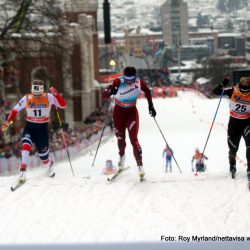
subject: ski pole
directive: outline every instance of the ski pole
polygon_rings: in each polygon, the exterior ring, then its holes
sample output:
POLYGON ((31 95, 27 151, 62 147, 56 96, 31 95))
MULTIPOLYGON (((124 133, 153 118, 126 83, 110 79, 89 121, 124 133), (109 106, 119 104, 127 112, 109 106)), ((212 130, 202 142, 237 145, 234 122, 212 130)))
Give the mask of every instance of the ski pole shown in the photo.
MULTIPOLYGON (((156 117, 153 117, 156 124, 165 142, 168 148, 170 148, 161 130, 155 118, 156 117)), ((170 152, 178 168, 180 172, 181 174, 182 172, 173 154, 170 149, 170 152)))
POLYGON ((114 98, 114 96, 111 100, 106 116, 104 122, 101 134, 99 140, 97 148, 95 154, 92 164, 92 168, 94 166, 95 160, 98 152, 102 137, 103 137, 103 135, 107 122, 108 118, 108 114, 110 113, 112 107, 112 103, 114 98))
MULTIPOLYGON (((204 154, 209 138, 214 124, 218 111, 220 104, 224 93, 224 89, 223 87, 222 92, 220 96, 219 103, 218 103, 216 111, 211 125, 208 136, 207 137, 205 145, 203 149, 202 154, 200 161, 201 163, 203 158, 204 158, 204 154)), ((197 175, 197 171, 196 169, 196 173, 197 175)))
POLYGON ((63 129, 61 120, 59 112, 58 113, 58 108, 56 103, 56 99, 54 97, 55 101, 55 105, 56 113, 58 120, 61 133, 64 144, 67 154, 67 155, 70 165, 73 176, 75 176, 74 173, 73 168, 71 162, 70 156, 67 145, 63 129))

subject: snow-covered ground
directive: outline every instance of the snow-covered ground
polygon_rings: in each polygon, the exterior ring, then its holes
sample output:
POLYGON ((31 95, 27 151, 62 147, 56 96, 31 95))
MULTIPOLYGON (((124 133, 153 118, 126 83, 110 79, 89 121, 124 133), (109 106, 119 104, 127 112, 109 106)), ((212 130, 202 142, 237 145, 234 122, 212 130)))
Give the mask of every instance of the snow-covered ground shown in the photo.
POLYGON ((219 99, 210 100, 191 92, 187 93, 179 92, 179 98, 153 100, 157 113, 156 119, 174 153, 182 172, 173 164, 173 173, 165 173, 162 153, 165 143, 153 119, 149 116, 146 100, 140 100, 138 106, 140 117, 139 140, 143 149, 143 157, 146 175, 146 181, 141 184, 138 180, 137 172, 131 146, 127 142, 126 165, 132 167, 112 183, 108 183, 102 172, 106 160, 111 158, 115 164, 118 160, 116 141, 114 137, 100 147, 94 167, 90 167, 94 156, 94 151, 77 159, 72 162, 75 173, 73 178, 68 162, 58 163, 56 167, 57 176, 53 179, 44 176, 45 169, 30 170, 27 174, 28 180, 26 184, 15 192, 10 192, 10 187, 16 180, 16 176, 0 177, 0 244, 48 244, 52 243, 129 242, 148 241, 161 242, 161 235, 174 237, 177 242, 180 236, 237 236, 241 237, 250 235, 250 218, 249 214, 250 196, 247 186, 246 171, 245 146, 242 140, 238 154, 238 174, 235 180, 229 178, 226 136, 226 132, 228 117, 228 101, 223 99, 205 153, 208 157, 207 163, 208 171, 196 177, 191 173, 191 159, 196 147, 203 149, 219 99), (85 178, 90 175, 90 179, 85 178))

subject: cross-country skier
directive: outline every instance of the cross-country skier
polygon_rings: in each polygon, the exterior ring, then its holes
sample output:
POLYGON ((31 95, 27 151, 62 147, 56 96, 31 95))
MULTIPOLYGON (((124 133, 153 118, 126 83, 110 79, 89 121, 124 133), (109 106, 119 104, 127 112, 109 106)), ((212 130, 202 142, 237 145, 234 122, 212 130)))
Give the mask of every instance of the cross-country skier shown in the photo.
POLYGON ((104 169, 103 170, 103 174, 106 175, 114 174, 117 170, 117 169, 113 167, 113 164, 111 160, 107 160, 106 163, 106 165, 104 169))
POLYGON ((124 70, 124 75, 120 77, 113 80, 112 84, 105 88, 103 95, 104 98, 108 98, 109 96, 114 95, 115 105, 113 111, 113 115, 114 131, 118 141, 119 155, 119 161, 118 165, 120 169, 124 167, 126 142, 125 139, 125 130, 128 129, 130 141, 133 147, 133 152, 137 163, 139 175, 142 180, 145 174, 143 167, 142 156, 142 150, 137 138, 139 126, 139 117, 138 112, 136 107, 136 103, 141 91, 145 93, 148 103, 149 112, 152 117, 156 117, 156 112, 153 105, 151 93, 145 82, 137 77, 136 73, 136 69, 133 67, 126 67, 124 70))
POLYGON ((22 155, 19 179, 20 182, 25 182, 26 178, 26 170, 30 152, 32 148, 32 144, 34 143, 39 156, 42 161, 48 168, 48 175, 53 177, 54 173, 53 161, 49 156, 49 147, 48 126, 50 111, 52 105, 56 105, 61 108, 66 109, 66 102, 63 98, 54 87, 49 88, 51 93, 44 92, 44 81, 36 79, 32 81, 31 93, 25 95, 15 106, 11 111, 6 121, 2 125, 2 130, 5 132, 12 122, 13 123, 15 117, 17 113, 23 109, 26 109, 26 125, 25 125, 22 137, 22 155))
POLYGON ((236 154, 238 150, 241 137, 243 137, 245 141, 246 147, 247 169, 247 176, 250 183, 250 77, 241 77, 240 82, 231 87, 226 87, 229 83, 229 78, 225 78, 219 85, 214 88, 213 93, 216 95, 221 95, 224 88, 223 95, 228 96, 230 100, 230 115, 227 134, 228 135, 229 159, 230 170, 233 179, 235 177, 236 169, 236 154))
POLYGON ((206 170, 206 166, 205 165, 204 160, 207 160, 208 158, 207 156, 203 155, 202 154, 199 149, 200 148, 196 148, 195 150, 195 154, 193 155, 191 163, 192 163, 192 172, 196 172, 194 173, 200 172, 204 172, 206 170), (195 162, 193 165, 194 160, 195 162))
POLYGON ((165 168, 165 172, 168 172, 168 165, 170 169, 170 172, 172 172, 172 161, 173 151, 167 144, 165 148, 163 151, 163 157, 165 156, 166 163, 165 168))

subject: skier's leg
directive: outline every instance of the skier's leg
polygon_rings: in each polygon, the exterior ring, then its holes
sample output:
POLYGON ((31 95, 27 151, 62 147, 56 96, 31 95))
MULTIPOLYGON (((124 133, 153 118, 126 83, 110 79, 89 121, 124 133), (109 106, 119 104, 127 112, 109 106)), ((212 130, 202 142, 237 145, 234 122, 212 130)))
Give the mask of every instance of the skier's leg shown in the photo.
POLYGON ((137 138, 139 126, 139 118, 137 109, 135 109, 133 113, 132 112, 128 120, 127 126, 129 134, 130 141, 133 147, 133 152, 138 166, 142 166, 142 150, 137 138))
POLYGON ((139 176, 141 181, 144 179, 145 172, 144 171, 142 159, 142 150, 137 138, 139 126, 139 117, 137 109, 135 108, 129 117, 128 120, 127 126, 129 134, 131 145, 132 143, 134 156, 135 157, 137 164, 139 176))
POLYGON ((199 167, 199 165, 197 161, 194 166, 194 170, 195 174, 197 174, 199 167))
POLYGON ((247 126, 244 130, 243 139, 244 137, 246 147, 246 151, 247 165, 247 174, 249 181, 250 179, 250 126, 247 126))
POLYGON ((22 139, 22 143, 21 160, 21 166, 20 171, 26 171, 27 166, 29 158, 30 153, 32 149, 32 144, 31 140, 28 139, 30 138, 27 138, 23 137, 22 139))
POLYGON ((228 139, 227 137, 228 142, 229 152, 229 156, 230 172, 234 175, 236 171, 236 154, 238 150, 239 145, 241 136, 241 130, 237 127, 235 126, 235 122, 234 120, 230 120, 228 126, 228 139))
POLYGON ((201 163, 200 166, 200 171, 203 172, 205 171, 204 163, 201 163))
POLYGON ((50 176, 54 175, 54 164, 53 160, 49 157, 49 143, 48 128, 48 124, 46 123, 44 124, 40 124, 35 128, 40 130, 40 132, 36 134, 34 141, 38 152, 39 157, 42 161, 44 165, 48 168, 48 175, 50 176))
POLYGON ((21 182, 25 182, 26 180, 26 170, 29 158, 30 152, 32 149, 32 148, 31 144, 26 142, 26 140, 23 140, 21 156, 21 166, 19 176, 19 181, 21 182))
POLYGON ((29 159, 30 153, 32 149, 32 132, 31 128, 29 124, 26 124, 26 125, 23 132, 22 139, 22 143, 21 160, 21 164, 19 177, 19 181, 24 182, 26 179, 26 172, 27 166, 29 159))
POLYGON ((123 112, 122 108, 115 106, 113 113, 114 132, 117 138, 117 142, 119 151, 120 158, 124 156, 125 152, 126 144, 125 138, 126 122, 127 116, 125 110, 123 112))
POLYGON ((27 123, 24 129, 22 137, 22 144, 21 161, 21 166, 20 171, 26 171, 27 166, 29 158, 30 152, 32 149, 32 129, 29 123, 27 123))
POLYGON ((166 159, 166 167, 165 171, 167 174, 168 170, 168 164, 169 162, 167 158, 166 159))

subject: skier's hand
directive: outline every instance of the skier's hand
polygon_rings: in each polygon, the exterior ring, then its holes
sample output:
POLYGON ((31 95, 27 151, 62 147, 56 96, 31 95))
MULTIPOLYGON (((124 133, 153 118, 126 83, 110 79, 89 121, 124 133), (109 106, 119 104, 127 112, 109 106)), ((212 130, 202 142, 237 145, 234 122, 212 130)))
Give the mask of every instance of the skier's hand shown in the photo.
POLYGON ((225 87, 229 84, 229 77, 225 77, 221 83, 222 86, 225 87))
POLYGON ((58 93, 57 89, 52 86, 53 87, 49 87, 51 88, 49 89, 52 95, 53 94, 55 96, 56 96, 60 93, 58 93))
POLYGON ((109 92, 110 95, 116 95, 117 94, 118 88, 116 87, 114 87, 110 89, 109 92))
POLYGON ((157 116, 156 115, 156 112, 153 105, 149 105, 149 114, 153 117, 157 116))
POLYGON ((3 122, 2 127, 2 132, 6 132, 9 127, 13 122, 10 122, 6 120, 6 121, 3 122))

